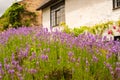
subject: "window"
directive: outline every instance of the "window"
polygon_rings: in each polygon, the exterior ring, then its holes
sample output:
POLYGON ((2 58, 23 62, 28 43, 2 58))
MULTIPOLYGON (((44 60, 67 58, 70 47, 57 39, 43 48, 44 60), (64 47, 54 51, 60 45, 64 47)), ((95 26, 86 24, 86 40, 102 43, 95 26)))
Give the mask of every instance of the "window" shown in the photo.
POLYGON ((64 0, 63 0, 61 1, 56 4, 52 6, 51 5, 51 9, 50 22, 52 27, 57 26, 62 22, 65 22, 65 15, 64 11, 65 13, 65 8, 64 3, 65 5, 64 0))
POLYGON ((113 9, 115 9, 120 8, 120 0, 113 0, 113 9))

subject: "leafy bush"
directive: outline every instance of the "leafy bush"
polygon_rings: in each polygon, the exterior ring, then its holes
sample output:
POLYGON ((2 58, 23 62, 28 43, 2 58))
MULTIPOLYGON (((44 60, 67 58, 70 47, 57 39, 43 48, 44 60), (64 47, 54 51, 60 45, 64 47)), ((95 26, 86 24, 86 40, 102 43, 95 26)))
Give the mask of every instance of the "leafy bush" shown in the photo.
POLYGON ((120 20, 119 21, 118 19, 117 24, 120 28, 120 20))
POLYGON ((9 9, 9 16, 8 14, 9 18, 9 23, 13 25, 12 26, 16 28, 16 27, 20 27, 21 25, 20 19, 21 21, 20 17, 21 18, 20 14, 24 11, 24 9, 23 5, 17 4, 19 3, 14 3, 9 9))
POLYGON ((18 3, 13 3, 13 5, 8 8, 5 12, 0 19, 0 26, 3 27, 3 30, 9 28, 10 27, 17 28, 23 26, 31 26, 32 23, 33 25, 33 21, 35 24, 36 20, 36 14, 34 12, 30 12, 26 10, 25 9, 24 5, 22 5, 18 3))
POLYGON ((87 31, 89 31, 90 28, 86 26, 82 26, 79 28, 75 28, 72 30, 72 34, 73 32, 75 36, 79 36, 78 35, 83 33, 87 31))
POLYGON ((113 26, 113 21, 107 21, 109 22, 93 25, 95 26, 81 26, 78 28, 70 29, 66 24, 62 24, 62 25, 64 28, 64 30, 63 31, 67 33, 72 33, 76 36, 79 36, 77 35, 81 34, 85 32, 87 32, 97 35, 95 34, 102 35, 104 31, 110 27, 112 24, 113 26))
POLYGON ((98 24, 97 24, 91 27, 90 32, 94 34, 97 34, 102 35, 104 31, 110 27, 112 24, 113 26, 113 21, 107 21, 109 22, 98 24))
POLYGON ((71 30, 66 23, 65 24, 64 22, 59 25, 61 26, 65 29, 62 30, 64 31, 62 32, 71 33, 71 30))
POLYGON ((32 20, 28 19, 24 21, 23 25, 27 27, 29 27, 31 23, 31 21, 32 20))
POLYGON ((14 28, 17 28, 23 25, 19 22, 13 22, 15 23, 11 26, 14 28))
POLYGON ((3 25, 3 30, 6 30, 8 28, 9 24, 8 22, 4 22, 3 25))

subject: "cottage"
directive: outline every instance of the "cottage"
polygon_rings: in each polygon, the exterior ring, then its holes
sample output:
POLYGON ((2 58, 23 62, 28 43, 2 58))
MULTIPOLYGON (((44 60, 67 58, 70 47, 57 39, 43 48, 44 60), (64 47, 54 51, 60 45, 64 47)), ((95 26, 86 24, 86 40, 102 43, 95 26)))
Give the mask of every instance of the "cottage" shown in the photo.
POLYGON ((64 22, 71 28, 78 27, 84 25, 94 25, 94 24, 103 22, 111 20, 118 20, 120 17, 120 0, 44 0, 43 2, 37 10, 41 10, 42 8, 42 23, 44 27, 48 27, 52 26, 53 27, 57 26, 61 23, 64 22))

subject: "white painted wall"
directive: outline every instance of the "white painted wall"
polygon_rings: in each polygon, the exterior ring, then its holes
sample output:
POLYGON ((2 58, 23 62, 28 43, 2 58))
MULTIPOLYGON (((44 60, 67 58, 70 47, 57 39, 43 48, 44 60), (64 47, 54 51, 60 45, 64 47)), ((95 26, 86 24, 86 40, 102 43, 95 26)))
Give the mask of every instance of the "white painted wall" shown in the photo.
POLYGON ((43 26, 44 28, 48 28, 49 30, 50 26, 50 7, 46 7, 48 8, 43 9, 43 14, 42 12, 43 16, 42 14, 42 20, 43 26))
POLYGON ((120 19, 120 9, 116 10, 111 10, 113 9, 113 5, 112 1, 114 0, 66 0, 65 5, 66 22, 68 24, 70 28, 78 27, 84 25, 93 25, 97 23, 100 23, 111 20, 118 20, 119 17, 120 19))
MULTIPOLYGON (((66 23, 70 28, 79 27, 85 25, 93 25, 97 23, 100 23, 111 20, 116 20, 120 19, 120 9, 115 10, 111 10, 113 9, 113 5, 112 1, 114 0, 65 0, 65 15, 66 23)), ((43 9, 43 26, 46 27, 50 27, 50 7, 43 9)))

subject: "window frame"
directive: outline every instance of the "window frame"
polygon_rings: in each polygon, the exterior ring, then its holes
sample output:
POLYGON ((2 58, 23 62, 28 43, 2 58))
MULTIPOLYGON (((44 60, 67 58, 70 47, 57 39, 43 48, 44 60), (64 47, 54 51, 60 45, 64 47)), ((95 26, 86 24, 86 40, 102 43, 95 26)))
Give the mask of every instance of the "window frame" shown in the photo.
POLYGON ((113 0, 113 10, 120 8, 120 0, 113 0))
POLYGON ((56 26, 59 26, 60 23, 62 21, 62 22, 65 22, 65 0, 60 0, 52 5, 50 6, 50 25, 51 27, 56 27, 56 26), (58 14, 57 14, 58 13, 58 14), (59 15, 58 15, 59 14, 59 15), (60 21, 60 22, 59 22, 60 21))

